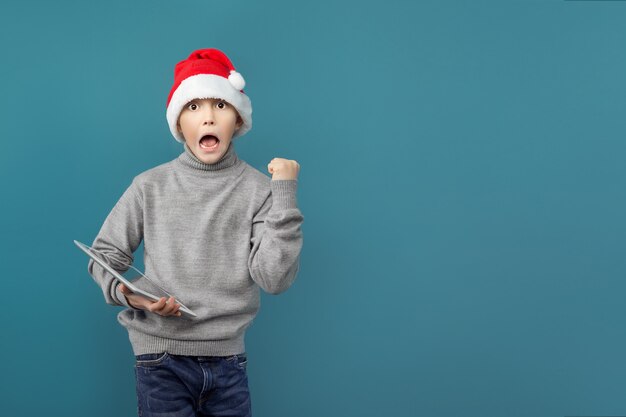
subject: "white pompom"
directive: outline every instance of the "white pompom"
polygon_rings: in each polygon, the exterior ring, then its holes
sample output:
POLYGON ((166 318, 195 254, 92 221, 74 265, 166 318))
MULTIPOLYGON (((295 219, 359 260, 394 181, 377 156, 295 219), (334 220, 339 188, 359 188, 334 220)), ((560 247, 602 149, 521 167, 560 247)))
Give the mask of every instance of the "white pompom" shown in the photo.
POLYGON ((235 70, 231 70, 228 79, 231 84, 234 88, 238 90, 242 90, 243 89, 245 85, 245 81, 240 73, 236 72, 235 70))

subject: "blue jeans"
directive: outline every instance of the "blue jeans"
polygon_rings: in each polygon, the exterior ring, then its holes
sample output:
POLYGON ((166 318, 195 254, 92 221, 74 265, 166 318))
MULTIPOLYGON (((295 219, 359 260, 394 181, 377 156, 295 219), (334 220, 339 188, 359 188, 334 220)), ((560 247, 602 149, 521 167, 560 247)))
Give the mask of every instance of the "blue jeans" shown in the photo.
POLYGON ((135 356, 135 369, 139 416, 146 417, 158 416, 185 417, 212 416, 251 417, 251 402, 248 385, 247 367, 247 357, 245 353, 228 357, 206 356, 183 356, 164 352, 139 355, 135 356))

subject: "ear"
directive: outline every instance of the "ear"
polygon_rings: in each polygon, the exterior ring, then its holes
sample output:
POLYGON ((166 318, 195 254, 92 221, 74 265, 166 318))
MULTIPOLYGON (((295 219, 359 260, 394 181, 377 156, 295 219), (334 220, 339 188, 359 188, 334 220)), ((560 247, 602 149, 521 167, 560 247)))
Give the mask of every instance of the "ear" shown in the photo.
POLYGON ((241 128, 241 127, 243 124, 243 120, 239 115, 237 116, 236 127, 237 129, 241 128))

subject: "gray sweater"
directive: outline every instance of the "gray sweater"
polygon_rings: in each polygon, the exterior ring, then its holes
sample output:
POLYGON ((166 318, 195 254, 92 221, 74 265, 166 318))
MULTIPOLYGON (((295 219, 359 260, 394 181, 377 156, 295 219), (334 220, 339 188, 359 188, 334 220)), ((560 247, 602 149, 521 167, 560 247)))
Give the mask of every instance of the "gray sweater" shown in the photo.
MULTIPOLYGON (((296 200, 297 180, 273 180, 237 157, 233 142, 221 160, 213 164, 206 164, 196 158, 188 147, 175 159, 137 175, 108 215, 91 247, 106 255, 113 267, 121 273, 126 272, 133 261, 133 254, 143 239, 145 275, 179 299, 199 316, 194 318, 185 315, 165 317, 130 306, 113 276, 91 260, 88 265, 88 272, 102 289, 106 303, 128 307, 118 314, 117 319, 128 331, 134 354, 168 352, 181 355, 226 356, 245 352, 244 335, 260 307, 260 288, 271 294, 282 293, 292 284, 298 271, 303 238, 301 228, 303 217, 296 200)), ((163 293, 141 275, 135 282, 141 288, 159 295, 163 293)))

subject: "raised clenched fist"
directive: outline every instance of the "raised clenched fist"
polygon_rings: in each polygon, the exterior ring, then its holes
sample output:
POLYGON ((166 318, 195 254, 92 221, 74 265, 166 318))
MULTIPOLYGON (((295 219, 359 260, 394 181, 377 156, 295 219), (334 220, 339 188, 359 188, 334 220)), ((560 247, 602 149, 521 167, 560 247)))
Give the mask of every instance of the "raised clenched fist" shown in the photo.
POLYGON ((271 175, 272 173, 272 180, 292 180, 297 179, 300 168, 300 166, 298 162, 294 160, 290 160, 282 158, 273 158, 268 165, 268 170, 271 175))

